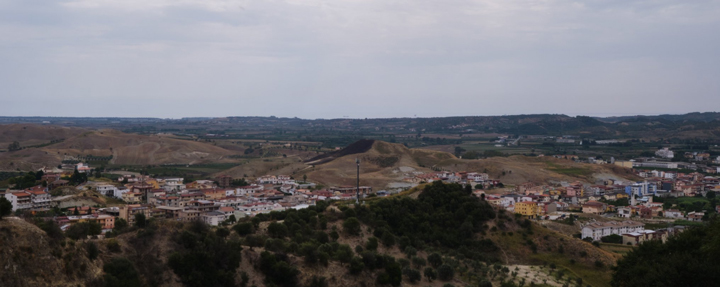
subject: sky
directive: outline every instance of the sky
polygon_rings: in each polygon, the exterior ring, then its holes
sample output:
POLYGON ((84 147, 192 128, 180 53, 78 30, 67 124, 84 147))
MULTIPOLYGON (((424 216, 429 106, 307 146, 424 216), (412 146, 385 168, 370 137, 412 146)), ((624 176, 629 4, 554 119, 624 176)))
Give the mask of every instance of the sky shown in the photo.
POLYGON ((440 117, 552 113, 574 115, 610 116, 720 111, 720 1, 548 0, 543 1, 397 0, 0 0, 0 116, 192 117, 263 116, 318 118, 440 117))

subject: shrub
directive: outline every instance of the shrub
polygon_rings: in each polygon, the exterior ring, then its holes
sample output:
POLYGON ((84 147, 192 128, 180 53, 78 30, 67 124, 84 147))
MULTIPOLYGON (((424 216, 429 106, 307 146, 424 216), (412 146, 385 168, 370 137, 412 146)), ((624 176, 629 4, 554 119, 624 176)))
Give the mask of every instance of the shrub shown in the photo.
POLYGON ((425 259, 421 257, 413 257, 412 260, 412 262, 415 268, 420 268, 426 266, 426 264, 427 264, 425 259))
POLYGON ((441 256, 437 253, 432 253, 427 257, 427 261, 429 262, 432 267, 437 268, 444 263, 441 256))
MULTIPOLYGON (((359 235, 361 231, 361 226, 360 222, 357 218, 353 217, 351 217, 346 219, 343 223, 343 229, 347 234, 355 236, 359 235)), ((351 210, 353 209, 348 209, 351 210)))
POLYGON ((423 272, 425 277, 427 278, 428 282, 431 282, 437 278, 437 274, 434 269, 430 267, 426 267, 423 272))
POLYGON ((109 262, 105 263, 103 267, 104 274, 103 276, 106 287, 116 287, 137 286, 141 286, 139 275, 132 262, 125 258, 112 258, 109 262))
POLYGON ((107 241, 106 245, 109 251, 117 253, 117 252, 121 252, 121 247, 119 243, 116 239, 111 239, 107 241))
POLYGON ((444 264, 438 267, 438 278, 443 281, 448 281, 453 279, 454 275, 454 270, 450 265, 444 264))
POLYGON ((87 252, 87 257, 92 261, 96 259, 99 254, 99 250, 96 244, 95 243, 90 241, 85 244, 85 248, 87 252))
POLYGON ((283 238, 287 236, 288 236, 288 229, 286 225, 277 222, 273 222, 268 225, 268 226, 267 230, 269 235, 274 238, 283 238))
POLYGON ((373 251, 377 250, 378 244, 378 239, 375 237, 370 237, 365 245, 365 248, 368 250, 373 251))
POLYGON ((362 272, 365 267, 364 263, 362 258, 355 256, 357 257, 353 257, 351 261, 350 260, 349 270, 351 274, 356 275, 362 272))
POLYGON ((414 283, 420 281, 422 278, 421 272, 415 269, 409 269, 406 273, 407 276, 410 283, 414 283))

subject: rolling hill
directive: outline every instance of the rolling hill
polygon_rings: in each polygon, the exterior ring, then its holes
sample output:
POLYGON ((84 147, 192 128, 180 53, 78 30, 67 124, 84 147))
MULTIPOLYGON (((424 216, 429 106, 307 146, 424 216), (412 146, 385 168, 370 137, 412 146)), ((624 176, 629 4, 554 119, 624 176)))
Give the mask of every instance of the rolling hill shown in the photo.
POLYGON ((176 139, 166 136, 129 134, 113 130, 89 130, 74 128, 63 128, 52 126, 26 125, 5 125, 0 127, 1 141, 6 142, 16 141, 21 142, 22 150, 0 153, 0 169, 7 170, 13 170, 18 169, 25 170, 57 165, 63 160, 89 156, 102 158, 107 164, 122 165, 196 164, 201 163, 213 163, 234 162, 228 156, 242 153, 237 151, 231 151, 207 142, 176 139))

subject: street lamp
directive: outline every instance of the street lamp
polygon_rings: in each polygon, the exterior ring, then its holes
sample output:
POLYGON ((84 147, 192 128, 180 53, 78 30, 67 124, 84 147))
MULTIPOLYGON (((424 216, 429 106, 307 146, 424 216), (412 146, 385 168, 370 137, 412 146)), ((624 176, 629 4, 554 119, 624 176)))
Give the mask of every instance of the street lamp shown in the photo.
POLYGON ((356 204, 359 204, 360 200, 359 183, 359 174, 360 162, 359 158, 356 158, 357 170, 357 178, 356 193, 357 197, 356 200, 356 204))

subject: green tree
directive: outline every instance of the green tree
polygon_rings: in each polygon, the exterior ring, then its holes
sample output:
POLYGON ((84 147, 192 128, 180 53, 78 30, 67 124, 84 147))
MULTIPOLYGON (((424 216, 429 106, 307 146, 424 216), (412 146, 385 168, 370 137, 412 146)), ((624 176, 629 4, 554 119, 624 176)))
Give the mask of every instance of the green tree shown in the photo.
POLYGON ((355 236, 359 235, 361 230, 361 226, 360 222, 357 218, 353 217, 351 217, 346 219, 343 223, 343 230, 348 234, 355 236))
POLYGON ((250 222, 243 222, 237 224, 233 226, 233 229, 238 235, 243 236, 249 235, 253 233, 254 232, 254 228, 252 223, 250 222))
POLYGON ((136 226, 140 227, 141 228, 145 228, 147 224, 147 222, 145 214, 141 213, 136 213, 134 216, 136 226))
POLYGON ((387 231, 385 231, 382 235, 382 241, 383 245, 387 247, 391 247, 395 245, 395 238, 393 234, 387 231))
POLYGON ((454 275, 454 270, 450 265, 444 264, 439 267, 438 268, 438 278, 443 281, 448 281, 453 279, 454 275))
POLYGON ((414 284, 422 279, 422 275, 421 274, 418 270, 414 269, 408 269, 406 273, 409 282, 414 284))
POLYGON ((434 269, 430 267, 426 267, 424 270, 424 275, 428 281, 429 282, 431 282, 437 278, 437 274, 434 269))
POLYGON ((11 214, 13 206, 11 202, 4 197, 0 197, 0 219, 1 221, 3 217, 11 214))
POLYGON ((352 259, 349 266, 349 272, 354 275, 356 275, 362 272, 365 267, 365 266, 361 257, 356 256, 352 258, 352 259))
POLYGON ((9 151, 13 151, 20 150, 21 149, 20 144, 18 141, 13 141, 12 143, 8 145, 8 149, 9 151))
POLYGON ((270 236, 276 238, 283 238, 287 236, 288 234, 288 229, 286 225, 277 222, 273 222, 269 224, 267 229, 270 236))
POLYGON ((117 218, 115 221, 114 227, 113 230, 116 233, 120 233, 124 231, 124 229, 128 227, 128 224, 126 220, 122 218, 117 218))
POLYGON ((429 262, 432 267, 437 268, 444 263, 441 256, 437 253, 432 253, 427 257, 427 261, 429 262))
POLYGON ((366 241, 365 248, 368 250, 373 251, 377 250, 378 246, 378 239, 375 237, 370 237, 367 242, 366 241))
POLYGON ((104 275, 103 274, 104 281, 106 287, 122 287, 141 286, 139 275, 132 262, 125 258, 117 258, 111 258, 109 262, 105 263, 103 267, 104 275))

